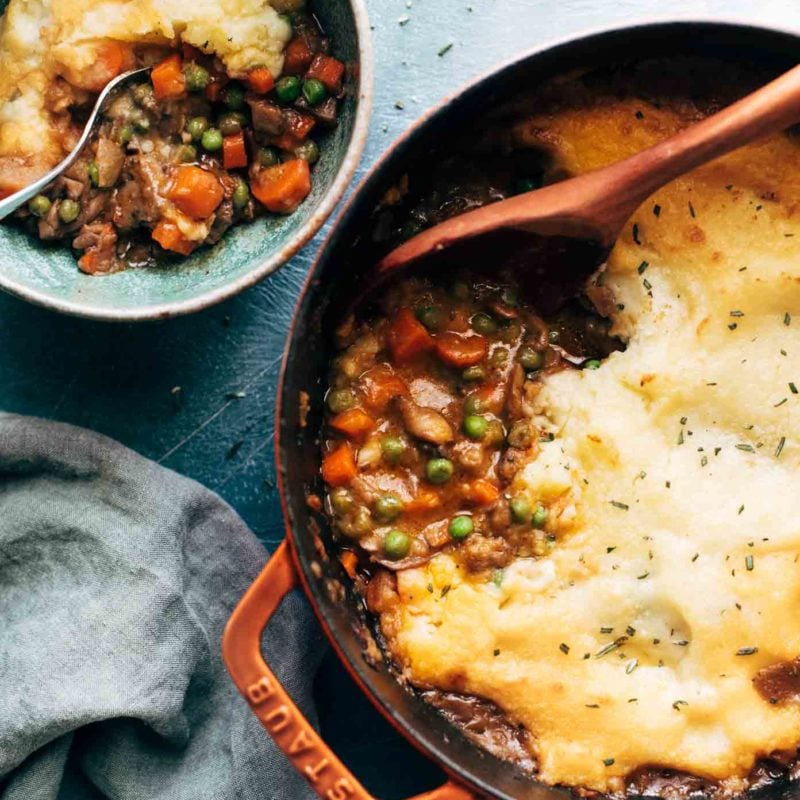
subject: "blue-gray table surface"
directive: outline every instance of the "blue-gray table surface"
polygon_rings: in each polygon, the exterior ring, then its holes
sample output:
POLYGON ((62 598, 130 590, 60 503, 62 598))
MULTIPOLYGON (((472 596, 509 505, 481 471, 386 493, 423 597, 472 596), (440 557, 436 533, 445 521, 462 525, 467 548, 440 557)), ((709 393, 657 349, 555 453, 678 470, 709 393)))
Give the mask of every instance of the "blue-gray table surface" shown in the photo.
MULTIPOLYGON (((193 316, 154 324, 108 325, 63 317, 0 295, 0 409, 61 420, 95 429, 219 492, 272 550, 283 536, 273 460, 273 416, 277 377, 287 328, 300 285, 326 229, 280 272, 233 300, 193 316)), ((373 30, 376 70, 373 119, 358 178, 419 115, 470 78, 522 51, 590 28, 655 16, 746 20, 761 24, 800 27, 800 9, 795 0, 552 0, 367 0, 373 30)), ((329 741, 376 795, 391 800, 435 786, 439 774, 380 719, 330 656, 320 676, 318 691, 324 732, 329 741)))

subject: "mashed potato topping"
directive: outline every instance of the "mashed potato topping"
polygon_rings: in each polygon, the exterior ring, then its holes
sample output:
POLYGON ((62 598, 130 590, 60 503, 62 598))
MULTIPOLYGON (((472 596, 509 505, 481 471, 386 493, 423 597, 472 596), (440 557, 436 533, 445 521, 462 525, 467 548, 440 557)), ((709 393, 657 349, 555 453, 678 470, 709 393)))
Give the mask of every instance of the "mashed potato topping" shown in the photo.
MULTIPOLYGON (((548 377, 529 412, 554 440, 541 443, 538 457, 517 474, 512 490, 551 505, 548 532, 556 538, 547 557, 517 560, 493 580, 469 576, 450 554, 397 574, 402 603, 383 615, 393 654, 415 683, 489 698, 534 735, 543 781, 621 791, 623 777, 642 765, 663 765, 724 782, 734 791, 759 757, 798 746, 800 716, 793 700, 770 703, 752 685, 759 669, 800 656, 800 494, 796 486, 800 455, 800 230, 796 212, 800 198, 800 151, 793 137, 781 135, 747 148, 678 180, 647 201, 631 220, 600 279, 615 295, 614 329, 628 340, 627 351, 611 355, 597 370, 563 371, 548 377)), ((545 130, 557 165, 575 174, 608 163, 644 147, 687 123, 677 111, 619 100, 531 120, 515 132, 523 140, 545 130)))
POLYGON ((98 91, 116 74, 134 65, 134 50, 146 45, 171 46, 184 42, 220 58, 231 75, 264 65, 277 77, 283 65, 283 49, 291 34, 290 26, 267 0, 56 0, 11 0, 0 24, 0 196, 33 179, 58 162, 73 141, 62 98, 53 91, 59 77, 81 90, 98 91))

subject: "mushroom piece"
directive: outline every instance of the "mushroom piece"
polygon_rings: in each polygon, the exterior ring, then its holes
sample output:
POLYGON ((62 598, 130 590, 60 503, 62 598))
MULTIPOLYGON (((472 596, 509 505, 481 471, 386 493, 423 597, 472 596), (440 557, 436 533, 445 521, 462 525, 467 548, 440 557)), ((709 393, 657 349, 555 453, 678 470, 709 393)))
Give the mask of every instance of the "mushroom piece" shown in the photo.
POLYGON ((123 150, 118 144, 105 137, 101 137, 97 142, 96 161, 98 172, 98 186, 102 188, 109 188, 115 185, 121 174, 125 157, 123 150))
POLYGON ((430 408, 420 406, 405 398, 399 398, 399 406, 406 430, 412 435, 419 439, 438 445, 446 444, 455 438, 452 427, 440 412, 430 408))

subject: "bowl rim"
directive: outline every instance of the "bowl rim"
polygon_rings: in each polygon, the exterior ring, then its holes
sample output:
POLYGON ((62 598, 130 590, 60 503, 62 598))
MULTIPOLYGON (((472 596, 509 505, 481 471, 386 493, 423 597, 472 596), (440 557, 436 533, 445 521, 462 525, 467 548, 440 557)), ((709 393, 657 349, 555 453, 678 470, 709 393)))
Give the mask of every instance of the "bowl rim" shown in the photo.
MULTIPOLYGON (((687 13, 641 14, 603 24, 581 27, 570 33, 548 38, 482 70, 437 101, 388 144, 354 187, 333 220, 315 255, 299 291, 286 336, 276 393, 274 419, 276 476, 285 532, 301 586, 326 637, 338 659, 361 692, 386 721, 414 748, 437 765, 457 783, 488 798, 513 800, 512 796, 486 782, 457 763, 425 730, 421 730, 392 705, 390 700, 370 683, 370 666, 350 657, 344 644, 338 641, 334 623, 325 601, 325 589, 315 577, 310 563, 298 541, 305 531, 293 521, 292 498, 302 493, 302 487, 290 485, 283 470, 283 462, 289 458, 294 438, 283 426, 284 402, 292 402, 287 396, 289 371, 292 367, 290 355, 298 335, 299 324, 307 297, 321 285, 319 271, 339 245, 345 228, 350 228, 358 214, 362 195, 369 193, 395 158, 397 151, 409 148, 422 131, 447 114, 450 106, 518 64, 557 49, 578 44, 582 41, 622 32, 679 25, 715 26, 753 31, 757 34, 786 35, 800 39, 800 21, 784 24, 765 24, 744 15, 687 13)), ((553 798, 571 798, 569 788, 543 784, 532 778, 532 783, 553 798)))
POLYGON ((239 294, 280 269, 308 243, 331 216, 350 185, 361 159, 366 144, 374 92, 374 54, 371 30, 365 0, 347 0, 354 18, 358 54, 359 92, 356 105, 354 124, 344 157, 331 185, 308 220, 294 232, 288 242, 246 273, 235 280, 186 300, 150 304, 123 309, 106 306, 90 307, 76 301, 55 298, 46 291, 27 286, 14 279, 0 273, 0 290, 40 307, 70 316, 97 321, 118 322, 141 322, 163 320, 193 313, 210 307, 239 294))

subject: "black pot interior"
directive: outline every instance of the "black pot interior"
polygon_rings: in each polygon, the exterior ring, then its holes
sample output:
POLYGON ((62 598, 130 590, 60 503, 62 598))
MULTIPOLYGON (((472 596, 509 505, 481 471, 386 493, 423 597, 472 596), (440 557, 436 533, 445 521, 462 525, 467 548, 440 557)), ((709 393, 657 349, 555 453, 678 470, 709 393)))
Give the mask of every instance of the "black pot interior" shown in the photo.
MULTIPOLYGON (((326 549, 331 545, 330 532, 321 516, 310 511, 306 501, 307 492, 319 492, 319 434, 322 418, 322 402, 328 362, 332 356, 332 332, 363 285, 363 277, 383 249, 372 240, 378 220, 374 211, 383 195, 405 173, 425 172, 432 150, 476 114, 539 82, 573 70, 619 64, 643 58, 678 55, 716 56, 757 65, 776 72, 797 64, 800 40, 789 33, 729 24, 684 22, 647 25, 593 35, 529 55, 478 82, 439 109, 396 145, 372 172, 351 201, 322 250, 297 309, 285 359, 281 398, 279 465, 285 486, 288 521, 313 599, 329 634, 365 688, 402 731, 447 769, 490 797, 523 800, 549 800, 567 795, 565 790, 543 786, 470 742, 424 701, 400 685, 385 664, 368 665, 363 656, 363 630, 360 602, 347 591, 345 603, 332 587, 349 584, 336 558, 321 559, 315 543, 317 525, 326 549), (301 392, 310 396, 306 425, 301 427, 301 392)), ((776 784, 767 790, 770 797, 787 797, 787 788, 776 784)))

